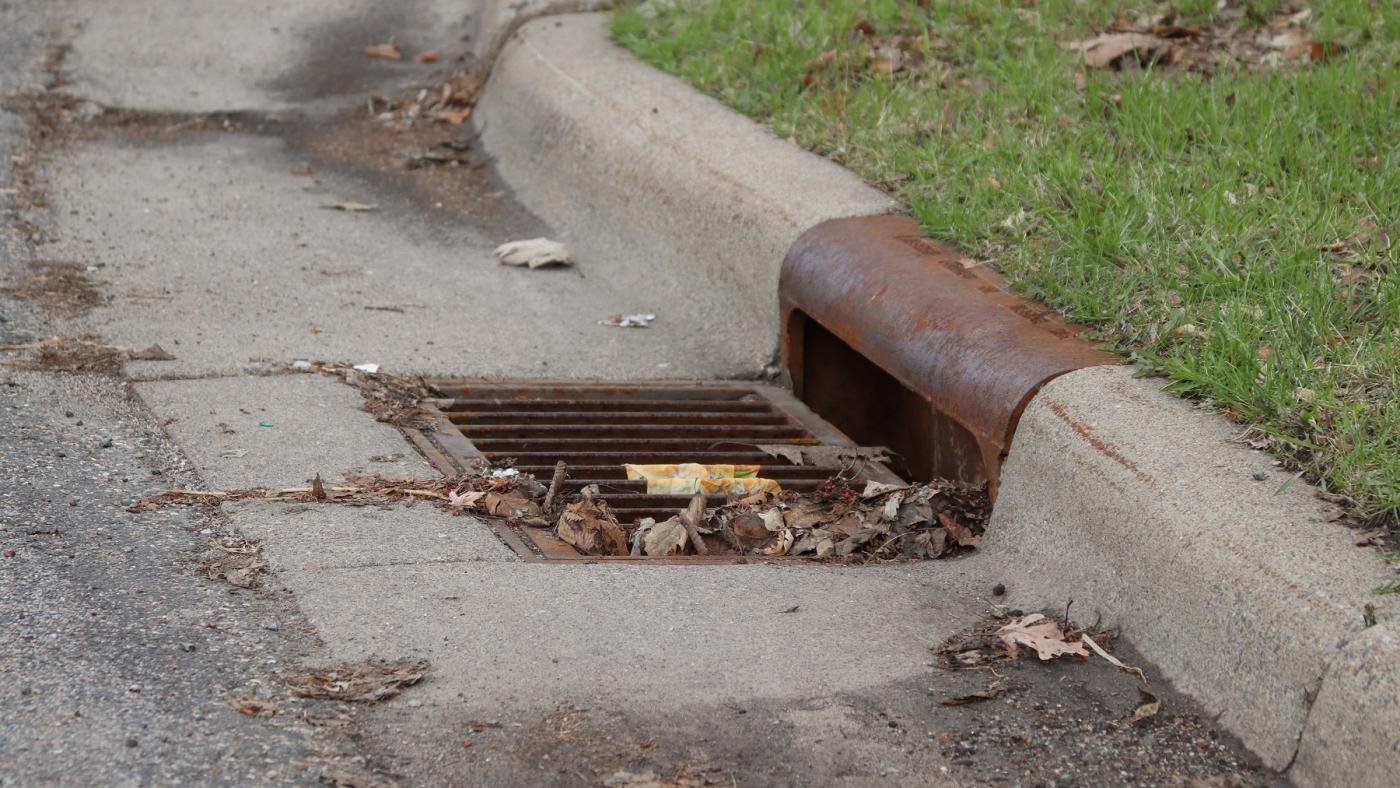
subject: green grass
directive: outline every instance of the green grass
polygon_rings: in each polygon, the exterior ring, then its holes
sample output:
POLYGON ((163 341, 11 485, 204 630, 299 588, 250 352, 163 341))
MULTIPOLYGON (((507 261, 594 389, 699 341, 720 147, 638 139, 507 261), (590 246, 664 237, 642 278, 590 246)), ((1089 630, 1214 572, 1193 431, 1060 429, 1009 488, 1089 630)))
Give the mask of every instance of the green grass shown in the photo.
MULTIPOLYGON (((1118 14, 1152 7, 1141 2, 965 0, 655 0, 616 12, 614 36, 640 56, 901 196, 929 234, 958 244, 994 265, 1020 290, 1056 306, 1148 372, 1168 376, 1178 392, 1216 404, 1275 452, 1351 502, 1354 514, 1394 524, 1400 501, 1400 79, 1400 12, 1392 1, 1313 0, 1314 39, 1344 43, 1348 52, 1310 65, 1220 70, 1208 76, 1159 67, 1121 73, 1084 68, 1062 43, 1094 35, 1118 14), (921 74, 886 76, 869 69, 855 25, 863 17, 882 34, 919 35, 935 59, 921 74), (1349 261, 1321 249, 1335 240, 1366 237, 1349 261), (836 60, 809 71, 811 60, 832 49, 836 60), (1396 240, 1387 250, 1374 234, 1378 226, 1396 240)), ((1214 1, 1175 0, 1182 16, 1209 20, 1216 12, 1214 1)), ((1256 0, 1248 11, 1256 21, 1274 13, 1279 0, 1256 0)))

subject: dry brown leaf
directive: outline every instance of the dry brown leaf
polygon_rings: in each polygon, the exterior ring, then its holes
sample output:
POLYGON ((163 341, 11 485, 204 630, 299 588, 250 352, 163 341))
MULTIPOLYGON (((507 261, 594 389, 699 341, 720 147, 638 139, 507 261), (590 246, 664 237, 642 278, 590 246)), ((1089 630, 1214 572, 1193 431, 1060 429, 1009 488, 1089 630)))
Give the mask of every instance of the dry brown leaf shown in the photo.
POLYGON ((1091 636, 1086 633, 1081 635, 1081 640, 1093 650, 1097 654, 1114 666, 1125 672, 1134 674, 1146 684, 1147 680, 1144 672, 1138 667, 1127 665, 1105 651, 1091 636))
POLYGON ((965 547, 975 547, 980 545, 981 536, 972 532, 970 528, 960 523, 954 515, 947 511, 938 512, 938 520, 956 544, 965 547))
POLYGON ((431 63, 436 62, 439 58, 439 53, 435 50, 420 53, 414 58, 417 63, 431 63))
POLYGON ((1086 65, 1096 68, 1109 68, 1130 53, 1135 53, 1139 62, 1146 63, 1156 59, 1170 50, 1170 44, 1167 40, 1151 34, 1131 32, 1123 33, 1105 33, 1090 39, 1069 43, 1067 47, 1078 51, 1086 65))
POLYGON ((328 667, 292 669, 283 675, 284 682, 296 696, 311 698, 321 698, 351 702, 375 702, 391 698, 407 687, 419 682, 426 673, 428 662, 422 659, 409 659, 390 661, 369 658, 357 663, 344 663, 328 667))
POLYGON ((967 705, 997 698, 1005 693, 1004 687, 998 682, 983 690, 960 696, 945 698, 941 703, 945 706, 960 706, 967 705))
POLYGON ((133 360, 160 361, 167 361, 176 360, 176 357, 166 351, 158 344, 154 344, 145 349, 131 352, 128 357, 133 360))
POLYGON ((1377 529, 1358 532, 1354 538, 1354 544, 1357 546, 1367 546, 1377 543, 1385 535, 1385 531, 1377 529))
POLYGON ((678 517, 673 517, 663 521, 654 523, 641 534, 644 554, 654 557, 661 557, 677 555, 683 551, 688 539, 688 533, 678 517))
POLYGON ((365 48, 364 53, 367 57, 388 59, 397 61, 402 59, 402 53, 394 39, 390 38, 387 42, 370 46, 365 48))
POLYGON ((1025 646, 1032 649, 1043 662, 1062 656, 1089 656, 1082 641, 1067 642, 1059 624, 1040 613, 1033 613, 1011 622, 998 629, 995 634, 1001 639, 1013 655, 1018 652, 1018 646, 1025 646))
POLYGON ((618 524, 615 517, 605 503, 586 497, 584 499, 568 505, 560 516, 555 529, 556 536, 584 555, 605 555, 624 556, 629 554, 626 534, 618 524))
POLYGON ((1130 720, 1132 724, 1137 724, 1156 715, 1161 710, 1161 702, 1156 696, 1139 689, 1140 701, 1139 705, 1133 711, 1130 720))
POLYGON ((279 711, 279 707, 269 701, 259 699, 251 695, 235 695, 228 698, 229 705, 243 715, 253 717, 270 717, 276 715, 279 711))

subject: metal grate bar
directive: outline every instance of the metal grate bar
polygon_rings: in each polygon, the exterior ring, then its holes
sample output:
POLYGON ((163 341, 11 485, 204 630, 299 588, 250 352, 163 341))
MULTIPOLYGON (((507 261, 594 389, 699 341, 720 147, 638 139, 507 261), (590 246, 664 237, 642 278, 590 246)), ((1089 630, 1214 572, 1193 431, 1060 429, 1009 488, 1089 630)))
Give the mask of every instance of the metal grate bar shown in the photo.
MULTIPOLYGON (((849 469, 794 464, 757 449, 758 444, 853 445, 785 391, 769 387, 720 384, 679 384, 481 383, 447 380, 430 382, 444 397, 429 403, 438 413, 438 430, 414 438, 440 464, 462 469, 475 457, 512 461, 517 469, 547 482, 560 460, 568 467, 565 491, 572 492, 594 484, 623 523, 647 518, 666 519, 686 507, 692 496, 649 494, 646 480, 627 480, 623 464, 738 464, 759 466, 758 476, 776 481, 786 490, 811 491, 849 469)), ((532 560, 582 557, 545 530, 499 525, 497 530, 511 546, 528 551, 532 560)), ((864 468, 864 476, 895 481, 884 468, 864 468)), ((710 506, 724 505, 725 495, 706 496, 710 506)))
MULTIPOLYGON (((449 413, 466 412, 480 413, 518 411, 546 412, 563 410, 595 412, 599 411, 614 412, 619 411, 619 401, 610 399, 538 399, 534 400, 468 399, 457 398, 450 401, 450 405, 442 410, 449 413)), ((751 412, 770 413, 774 410, 769 403, 759 400, 697 400, 675 399, 628 399, 625 404, 626 411, 673 412, 678 411, 712 413, 732 412, 737 413, 751 412)))

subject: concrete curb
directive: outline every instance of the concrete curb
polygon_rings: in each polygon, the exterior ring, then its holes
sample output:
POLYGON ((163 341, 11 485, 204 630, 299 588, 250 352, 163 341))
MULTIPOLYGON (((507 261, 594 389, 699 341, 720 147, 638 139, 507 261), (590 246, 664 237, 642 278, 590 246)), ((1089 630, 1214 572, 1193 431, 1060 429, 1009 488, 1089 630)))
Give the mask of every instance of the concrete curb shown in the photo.
MULTIPOLYGON (((1387 579, 1387 568, 1372 551, 1355 548, 1345 530, 1334 523, 1336 511, 1316 498, 1314 489, 1274 467, 1269 456, 1234 441, 1231 425, 1134 376, 1130 367, 1095 367, 1067 374, 1044 387, 1023 414, 1003 474, 1003 484, 985 544, 1020 575, 1007 583, 1016 605, 1062 607, 1071 599, 1078 619, 1098 617, 1119 627, 1179 688, 1198 699, 1273 769, 1287 769, 1311 727, 1309 715, 1326 672, 1345 642, 1362 632, 1367 605, 1384 604, 1372 591, 1387 579)), ((1365 719, 1364 704, 1350 711, 1348 724, 1369 729, 1375 741, 1394 746, 1400 733, 1365 719)), ((1390 763, 1376 762, 1373 767, 1390 772, 1397 749, 1390 763)), ((1351 754, 1333 751, 1326 757, 1348 759, 1351 754)))
POLYGON ((589 229, 602 238, 624 236, 631 257, 656 261, 655 271, 609 270, 613 277, 677 276, 677 287, 726 294, 731 312, 716 330, 763 338, 748 361, 756 370, 771 362, 777 350, 777 282, 784 253, 801 232, 828 218, 889 213, 898 207, 891 199, 841 167, 802 151, 678 80, 649 67, 611 42, 605 14, 573 14, 533 20, 520 28, 503 49, 474 117, 485 147, 520 201, 552 225, 589 229))
MULTIPOLYGON (((1091 367, 1054 379, 1031 400, 1022 417, 1001 477, 1001 492, 985 547, 1005 567, 1014 602, 1026 608, 1061 607, 1073 599, 1075 617, 1115 624, 1179 687, 1199 700, 1268 765, 1303 783, 1389 784, 1400 763, 1399 639, 1393 625, 1395 603, 1372 592, 1391 575, 1372 551, 1357 549, 1312 488, 1275 468, 1267 456, 1239 444, 1225 419, 1202 412, 1123 367, 1091 367), (1368 628, 1362 618, 1373 613, 1381 622, 1368 628)), ((506 43, 476 116, 485 146, 524 203, 550 223, 609 232, 625 224, 659 271, 682 272, 696 286, 729 294, 731 327, 774 339, 750 361, 763 364, 776 346, 778 265, 797 236, 826 219, 889 213, 898 206, 849 172, 783 141, 678 81, 648 67, 609 42, 602 14, 542 18, 526 24, 506 43)))

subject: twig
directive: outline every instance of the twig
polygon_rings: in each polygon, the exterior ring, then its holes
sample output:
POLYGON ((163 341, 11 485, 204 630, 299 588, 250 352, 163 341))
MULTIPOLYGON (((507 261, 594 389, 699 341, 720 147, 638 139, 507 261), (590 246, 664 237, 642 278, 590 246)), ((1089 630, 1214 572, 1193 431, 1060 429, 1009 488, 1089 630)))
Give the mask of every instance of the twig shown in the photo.
POLYGON ((686 511, 680 513, 679 518, 687 533, 695 552, 699 555, 708 555, 709 551, 705 545, 698 530, 698 525, 703 519, 706 506, 704 493, 697 493, 691 500, 686 511))
POLYGON ((566 462, 560 459, 556 464, 552 478, 542 506, 543 511, 547 514, 552 511, 554 501, 565 479, 566 473, 566 462))

